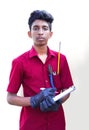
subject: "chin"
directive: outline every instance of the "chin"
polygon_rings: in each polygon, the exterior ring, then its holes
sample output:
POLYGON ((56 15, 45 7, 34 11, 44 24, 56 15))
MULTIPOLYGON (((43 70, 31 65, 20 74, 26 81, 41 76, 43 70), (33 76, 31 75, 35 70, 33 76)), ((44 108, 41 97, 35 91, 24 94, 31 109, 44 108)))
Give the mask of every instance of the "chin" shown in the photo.
POLYGON ((44 42, 40 42, 35 44, 37 46, 43 46, 48 44, 44 42))

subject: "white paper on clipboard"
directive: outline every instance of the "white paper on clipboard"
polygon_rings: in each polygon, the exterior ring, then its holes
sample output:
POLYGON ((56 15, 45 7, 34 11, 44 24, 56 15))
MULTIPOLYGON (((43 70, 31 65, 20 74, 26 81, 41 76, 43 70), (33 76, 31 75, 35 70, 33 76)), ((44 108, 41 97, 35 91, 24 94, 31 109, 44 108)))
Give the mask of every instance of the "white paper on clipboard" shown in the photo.
POLYGON ((75 86, 71 86, 71 87, 59 94, 54 97, 53 100, 56 101, 62 98, 68 94, 75 90, 75 86))

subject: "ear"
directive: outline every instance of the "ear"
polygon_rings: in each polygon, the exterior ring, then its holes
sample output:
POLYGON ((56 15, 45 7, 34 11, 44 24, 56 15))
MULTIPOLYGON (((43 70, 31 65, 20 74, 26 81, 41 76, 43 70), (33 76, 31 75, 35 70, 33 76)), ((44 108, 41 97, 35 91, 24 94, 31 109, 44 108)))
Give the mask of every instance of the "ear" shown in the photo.
POLYGON ((28 31, 28 35, 31 39, 32 38, 31 33, 32 32, 28 31))

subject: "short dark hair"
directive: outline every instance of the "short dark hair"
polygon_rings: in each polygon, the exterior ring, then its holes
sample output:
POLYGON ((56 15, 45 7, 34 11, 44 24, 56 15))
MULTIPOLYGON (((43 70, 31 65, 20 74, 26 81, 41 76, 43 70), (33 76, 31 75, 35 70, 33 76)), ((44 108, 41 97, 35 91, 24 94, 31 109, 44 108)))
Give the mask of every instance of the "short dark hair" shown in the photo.
POLYGON ((50 30, 51 32, 52 27, 52 23, 54 19, 52 15, 46 11, 44 10, 37 10, 33 11, 30 15, 30 16, 28 20, 28 24, 31 31, 32 22, 33 23, 36 19, 37 21, 37 19, 46 21, 49 25, 50 30))

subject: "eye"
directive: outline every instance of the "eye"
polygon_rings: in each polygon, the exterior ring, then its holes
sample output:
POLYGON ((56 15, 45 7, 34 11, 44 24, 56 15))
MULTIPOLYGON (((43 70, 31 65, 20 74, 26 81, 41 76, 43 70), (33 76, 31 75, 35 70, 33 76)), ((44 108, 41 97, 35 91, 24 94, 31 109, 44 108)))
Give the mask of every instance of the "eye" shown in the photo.
POLYGON ((43 27, 44 32, 45 31, 49 30, 49 28, 47 27, 43 27))
POLYGON ((40 29, 36 26, 34 27, 33 28, 34 31, 38 31, 40 29))

